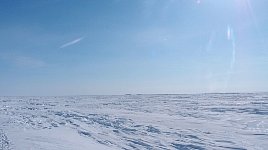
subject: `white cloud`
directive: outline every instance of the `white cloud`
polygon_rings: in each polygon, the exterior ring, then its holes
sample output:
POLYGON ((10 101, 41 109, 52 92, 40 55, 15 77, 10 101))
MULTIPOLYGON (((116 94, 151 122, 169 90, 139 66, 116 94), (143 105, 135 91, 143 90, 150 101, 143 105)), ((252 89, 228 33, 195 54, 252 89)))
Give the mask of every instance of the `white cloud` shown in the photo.
POLYGON ((83 37, 78 38, 76 39, 66 43, 60 46, 60 48, 64 48, 78 43, 85 38, 83 37))

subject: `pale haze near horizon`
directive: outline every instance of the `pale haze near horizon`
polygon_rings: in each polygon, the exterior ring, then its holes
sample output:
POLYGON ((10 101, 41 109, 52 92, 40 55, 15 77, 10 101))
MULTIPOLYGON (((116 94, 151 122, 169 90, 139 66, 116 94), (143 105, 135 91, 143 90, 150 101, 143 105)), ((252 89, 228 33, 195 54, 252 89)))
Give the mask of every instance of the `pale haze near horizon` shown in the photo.
POLYGON ((172 93, 247 92, 257 92, 268 91, 268 21, 267 17, 268 11, 268 1, 262 0, 178 0, 137 0, 65 1, 61 0, 49 1, 16 1, 2 0, 0 7, 0 37, 1 41, 0 48, 0 95, 4 96, 29 95, 79 95, 141 93, 151 93, 155 94, 172 93))

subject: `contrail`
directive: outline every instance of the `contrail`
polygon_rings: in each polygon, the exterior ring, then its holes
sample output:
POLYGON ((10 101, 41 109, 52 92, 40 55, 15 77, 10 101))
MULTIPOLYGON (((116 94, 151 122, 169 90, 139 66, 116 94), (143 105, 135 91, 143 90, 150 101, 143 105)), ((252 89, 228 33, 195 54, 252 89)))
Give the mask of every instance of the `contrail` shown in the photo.
POLYGON ((78 38, 74 40, 64 44, 60 46, 60 48, 64 48, 75 44, 79 42, 85 38, 83 37, 79 37, 81 38, 78 38))

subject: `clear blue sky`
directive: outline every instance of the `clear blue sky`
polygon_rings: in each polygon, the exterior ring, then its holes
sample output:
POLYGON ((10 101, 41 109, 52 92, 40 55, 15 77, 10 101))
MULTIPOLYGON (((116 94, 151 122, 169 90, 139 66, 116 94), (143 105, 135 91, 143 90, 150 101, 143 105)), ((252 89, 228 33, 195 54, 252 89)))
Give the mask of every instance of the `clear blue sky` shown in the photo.
POLYGON ((118 0, 1 0, 0 5, 0 95, 63 95, 86 94, 114 94, 137 93, 189 93, 212 92, 245 92, 268 91, 268 0, 262 0, 118 0))

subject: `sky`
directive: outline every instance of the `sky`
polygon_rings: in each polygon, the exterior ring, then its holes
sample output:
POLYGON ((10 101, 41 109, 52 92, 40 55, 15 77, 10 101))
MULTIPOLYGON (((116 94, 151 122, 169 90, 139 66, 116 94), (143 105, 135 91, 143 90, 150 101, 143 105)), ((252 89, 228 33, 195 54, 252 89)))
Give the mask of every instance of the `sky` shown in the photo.
POLYGON ((32 0, 2 0, 0 6, 0 95, 4 96, 43 95, 84 95, 137 94, 166 94, 226 92, 268 92, 268 0, 262 0, 118 0, 46 0, 42 1, 32 0))

